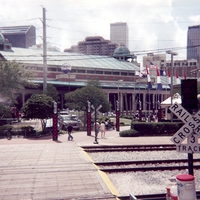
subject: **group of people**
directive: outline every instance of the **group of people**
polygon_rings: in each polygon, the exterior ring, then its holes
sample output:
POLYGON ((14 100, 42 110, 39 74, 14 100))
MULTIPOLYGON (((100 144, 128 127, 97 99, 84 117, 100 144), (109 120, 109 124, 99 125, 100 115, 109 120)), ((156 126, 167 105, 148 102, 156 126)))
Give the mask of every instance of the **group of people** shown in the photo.
POLYGON ((106 122, 102 121, 100 124, 98 121, 95 123, 94 124, 93 130, 95 130, 95 133, 97 136, 100 131, 101 135, 101 139, 105 139, 105 134, 106 130, 113 130, 115 129, 114 122, 113 124, 110 120, 108 121, 104 121, 106 122))

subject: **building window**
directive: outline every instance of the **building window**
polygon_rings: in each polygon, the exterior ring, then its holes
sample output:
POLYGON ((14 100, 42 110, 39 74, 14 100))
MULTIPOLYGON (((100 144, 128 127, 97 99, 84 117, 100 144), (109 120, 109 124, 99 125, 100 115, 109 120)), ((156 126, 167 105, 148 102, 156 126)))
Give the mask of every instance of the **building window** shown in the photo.
POLYGON ((78 68, 77 73, 85 73, 85 70, 79 69, 78 68))
POLYGON ((129 76, 135 76, 135 73, 129 72, 129 76))
POLYGON ((104 74, 111 75, 113 73, 110 71, 105 71, 104 74))
POLYGON ((119 72, 113 72, 113 75, 119 75, 119 72))
POLYGON ((76 73, 76 69, 71 69, 70 73, 71 72, 72 73, 76 73))
POLYGON ((166 67, 167 65, 167 67, 171 66, 171 63, 167 63, 166 67))
POLYGON ((56 68, 54 68, 48 67, 48 69, 47 67, 48 71, 57 71, 56 68))
POLYGON ((103 74, 103 71, 96 71, 96 74, 103 74))
POLYGON ((87 73, 92 74, 94 74, 95 71, 93 70, 87 70, 87 73))
POLYGON ((127 76, 127 72, 121 72, 121 75, 126 76, 127 76))

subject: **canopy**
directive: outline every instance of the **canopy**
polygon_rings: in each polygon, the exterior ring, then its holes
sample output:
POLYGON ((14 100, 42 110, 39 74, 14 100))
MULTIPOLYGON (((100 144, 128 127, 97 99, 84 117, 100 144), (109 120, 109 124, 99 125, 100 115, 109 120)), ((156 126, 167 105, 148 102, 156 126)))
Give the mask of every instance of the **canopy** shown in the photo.
MULTIPOLYGON (((183 103, 182 102, 181 96, 177 93, 173 95, 172 104, 176 103, 175 102, 179 104, 183 103)), ((161 106, 167 106, 171 105, 171 97, 168 98, 162 102, 161 101, 161 106)))

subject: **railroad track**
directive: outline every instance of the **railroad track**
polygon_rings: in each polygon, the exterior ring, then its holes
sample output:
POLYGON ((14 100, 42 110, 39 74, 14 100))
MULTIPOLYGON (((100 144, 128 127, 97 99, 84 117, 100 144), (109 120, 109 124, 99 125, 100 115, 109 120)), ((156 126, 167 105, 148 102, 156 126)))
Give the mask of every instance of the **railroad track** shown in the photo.
POLYGON ((119 151, 117 152, 128 151, 165 151, 176 150, 176 146, 171 144, 172 145, 165 144, 161 144, 163 145, 112 145, 106 146, 108 145, 96 146, 82 146, 83 150, 89 153, 96 152, 112 152, 119 151))
MULTIPOLYGON (((188 169, 188 159, 171 159, 163 160, 157 159, 152 160, 122 161, 118 161, 120 158, 120 152, 124 153, 123 152, 129 152, 130 152, 132 156, 131 150, 133 153, 134 151, 138 153, 142 152, 151 151, 154 155, 154 151, 159 151, 162 157, 162 152, 169 151, 176 151, 176 146, 174 145, 162 144, 164 145, 112 145, 84 146, 82 147, 85 152, 90 153, 95 157, 95 153, 101 153, 97 155, 105 155, 112 159, 116 157, 117 162, 113 161, 109 162, 94 162, 95 165, 102 171, 106 173, 117 173, 136 172, 140 172, 153 171, 157 173, 157 171, 161 173, 165 170, 169 171, 178 170, 183 170, 188 169), (119 157, 117 157, 115 152, 119 152, 119 157), (112 151, 114 155, 113 157, 107 155, 112 155, 112 151)), ((136 198, 139 200, 166 200, 166 193, 160 193, 158 194, 149 194, 139 195, 133 194, 135 198, 130 198, 130 196, 118 196, 118 199, 123 200, 131 200, 136 198)), ((193 166, 194 170, 200 169, 200 159, 193 159, 193 166)), ((197 199, 200 200, 200 191, 197 191, 197 199)), ((104 160, 104 156, 103 158, 100 156, 100 160, 104 160)), ((149 152, 149 156, 151 156, 151 152, 149 152)), ((125 153, 125 158, 127 154, 125 153)), ((131 159, 134 160, 134 157, 131 159)))
MULTIPOLYGON (((127 161, 107 162, 94 162, 96 163, 93 163, 99 167, 99 170, 109 173, 135 171, 155 171, 174 170, 178 170, 187 169, 188 167, 188 160, 186 159, 182 159, 176 160, 178 159, 174 160, 158 160, 138 161, 127 161)), ((193 161, 194 165, 194 169, 200 169, 200 159, 194 159, 193 161)))
MULTIPOLYGON (((166 193, 161 193, 163 194, 158 194, 142 195, 135 195, 134 197, 138 199, 139 200, 166 200, 166 193)), ((129 197, 131 196, 119 196, 118 199, 123 200, 131 200, 129 199, 133 200, 129 197)), ((196 194, 197 200, 200 200, 200 191, 196 191, 196 194)))

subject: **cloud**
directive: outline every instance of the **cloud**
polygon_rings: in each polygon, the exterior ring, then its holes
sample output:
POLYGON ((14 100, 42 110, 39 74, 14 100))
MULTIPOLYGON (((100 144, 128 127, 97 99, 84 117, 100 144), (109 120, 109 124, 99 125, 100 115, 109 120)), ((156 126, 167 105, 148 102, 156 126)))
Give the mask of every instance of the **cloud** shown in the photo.
POLYGON ((194 16, 189 16, 189 20, 192 22, 197 23, 195 24, 200 24, 200 15, 192 15, 194 16))
MULTIPOLYGON (((0 20, 1 26, 26 25, 33 25, 36 27, 37 43, 42 43, 42 25, 42 6, 46 8, 47 28, 47 41, 57 46, 62 50, 69 48, 73 45, 76 45, 79 41, 83 41, 88 36, 101 36, 106 39, 110 39, 110 23, 121 22, 127 22, 129 29, 129 48, 131 51, 138 52, 141 56, 146 55, 146 50, 152 50, 186 46, 187 41, 187 28, 195 23, 199 25, 200 17, 199 12, 200 2, 195 0, 139 0, 65 0, 33 0, 14 0, 1 0, 0 15, 0 20)), ((180 58, 184 58, 183 53, 180 58)))

